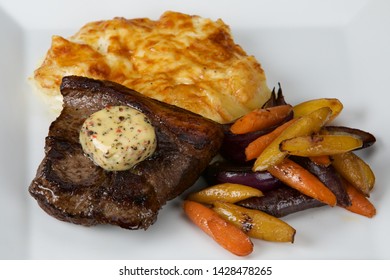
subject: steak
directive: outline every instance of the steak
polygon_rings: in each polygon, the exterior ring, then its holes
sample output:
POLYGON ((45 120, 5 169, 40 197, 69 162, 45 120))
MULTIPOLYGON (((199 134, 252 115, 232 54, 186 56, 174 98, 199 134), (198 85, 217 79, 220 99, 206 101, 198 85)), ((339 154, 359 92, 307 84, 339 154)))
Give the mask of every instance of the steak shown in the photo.
POLYGON ((42 209, 52 216, 60 220, 88 226, 99 224, 112 224, 128 229, 146 229, 156 221, 158 212, 165 203, 174 198, 193 185, 220 148, 223 137, 223 131, 220 124, 188 111, 150 98, 113 82, 96 80, 74 76, 63 77, 60 89, 63 97, 63 109, 60 115, 50 126, 48 135, 45 140, 45 155, 29 188, 30 194, 35 198, 42 209), (108 106, 118 105, 129 106, 140 111, 146 115, 155 129, 157 141, 157 148, 153 155, 130 169, 125 171, 107 171, 96 165, 85 155, 79 142, 79 132, 83 123, 91 114, 108 106))

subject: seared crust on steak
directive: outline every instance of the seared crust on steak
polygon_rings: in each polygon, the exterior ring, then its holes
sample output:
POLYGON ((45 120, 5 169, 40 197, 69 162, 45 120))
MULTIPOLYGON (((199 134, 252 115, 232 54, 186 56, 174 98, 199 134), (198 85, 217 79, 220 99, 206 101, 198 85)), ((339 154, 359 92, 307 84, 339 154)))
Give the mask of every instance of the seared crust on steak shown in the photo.
POLYGON ((93 80, 88 78, 73 76, 63 77, 61 90, 64 100, 63 110, 58 118, 51 124, 45 145, 45 156, 29 188, 29 192, 46 212, 60 220, 84 225, 111 224, 130 229, 147 228, 155 222, 159 209, 169 200, 174 198, 193 185, 210 161, 217 153, 223 138, 221 125, 183 109, 154 100, 113 82, 93 80), (152 156, 126 171, 108 172, 97 166, 85 155, 79 142, 79 131, 85 119, 93 113, 107 106, 116 106, 123 105, 132 107, 144 113, 150 120, 156 131, 157 149, 152 156))

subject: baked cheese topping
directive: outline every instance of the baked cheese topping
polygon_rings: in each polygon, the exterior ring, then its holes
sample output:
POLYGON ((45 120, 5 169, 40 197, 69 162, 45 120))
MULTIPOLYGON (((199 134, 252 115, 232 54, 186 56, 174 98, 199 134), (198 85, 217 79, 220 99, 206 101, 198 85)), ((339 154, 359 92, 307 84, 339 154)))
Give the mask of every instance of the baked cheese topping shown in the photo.
POLYGON ((114 81, 155 99, 184 108, 221 123, 229 122, 256 108, 261 107, 268 99, 270 95, 263 69, 253 56, 247 55, 243 49, 234 42, 229 27, 221 20, 214 21, 205 18, 173 12, 166 12, 156 21, 145 18, 132 19, 116 18, 109 20, 88 23, 73 36, 67 39, 59 36, 52 36, 52 44, 42 64, 34 73, 34 79, 40 91, 58 100, 54 107, 61 109, 59 88, 63 75, 75 75, 114 81))
POLYGON ((127 106, 110 106, 96 112, 86 119, 81 128, 79 139, 85 153, 99 166, 108 171, 120 171, 129 169, 138 163, 144 160, 153 154, 157 145, 155 131, 149 120, 144 114, 137 110, 127 106))

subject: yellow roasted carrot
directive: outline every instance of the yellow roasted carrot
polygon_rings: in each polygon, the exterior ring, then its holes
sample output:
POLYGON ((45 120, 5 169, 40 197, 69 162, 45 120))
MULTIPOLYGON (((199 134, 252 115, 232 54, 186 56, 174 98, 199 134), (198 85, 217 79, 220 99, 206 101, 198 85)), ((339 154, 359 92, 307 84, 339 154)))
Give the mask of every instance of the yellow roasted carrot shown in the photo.
POLYGON ((321 135, 315 134, 315 135, 296 137, 282 141, 280 144, 280 150, 286 152, 291 155, 302 156, 306 157, 315 156, 333 155, 348 152, 362 147, 363 141, 359 138, 347 135, 321 135))
POLYGON ((353 185, 357 188, 368 197, 369 197, 371 191, 374 186, 375 182, 375 175, 370 166, 359 157, 352 152, 348 152, 342 154, 332 155, 332 164, 337 171, 347 180, 353 185))
POLYGON ((306 136, 319 131, 323 125, 327 122, 329 118, 332 113, 331 109, 327 107, 323 107, 299 118, 288 127, 275 139, 268 145, 256 160, 253 167, 253 171, 261 171, 265 170, 271 166, 279 163, 288 155, 287 152, 282 152, 279 147, 281 142, 287 139, 300 136, 306 136))
POLYGON ((291 242, 293 243, 296 230, 280 219, 277 218, 258 210, 249 209, 233 204, 229 203, 215 202, 213 210, 239 228, 251 237, 269 241, 284 242, 291 242))
POLYGON ((338 99, 334 98, 321 98, 319 99, 315 99, 306 101, 296 105, 293 108, 294 113, 294 117, 300 117, 308 114, 320 108, 324 107, 328 107, 332 110, 332 114, 329 119, 329 123, 330 122, 336 117, 339 115, 343 108, 343 105, 338 99))
POLYGON ((259 190, 255 188, 239 184, 227 183, 223 183, 206 188, 194 193, 190 194, 187 199, 190 200, 202 203, 211 204, 216 201, 228 202, 233 203, 246 199, 250 197, 258 197, 263 196, 263 193, 259 190))

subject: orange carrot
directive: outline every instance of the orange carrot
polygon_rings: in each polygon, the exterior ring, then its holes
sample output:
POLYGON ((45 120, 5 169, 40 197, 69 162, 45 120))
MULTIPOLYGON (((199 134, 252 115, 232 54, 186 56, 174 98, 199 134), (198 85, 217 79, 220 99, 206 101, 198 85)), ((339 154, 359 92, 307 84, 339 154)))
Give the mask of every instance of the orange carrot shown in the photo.
POLYGON ((289 126, 297 119, 293 119, 281 125, 269 133, 261 136, 255 140, 250 143, 246 148, 245 150, 246 158, 247 161, 257 158, 270 143, 275 139, 289 126))
POLYGON ((257 109, 250 112, 240 118, 233 123, 230 129, 232 133, 237 134, 243 134, 271 127, 283 121, 293 110, 291 105, 281 105, 279 106, 272 107, 265 109, 257 109))
POLYGON ((277 165, 271 166, 268 170, 271 174, 289 186, 296 189, 302 193, 318 200, 331 206, 336 205, 336 196, 314 175, 301 166, 291 160, 286 158, 281 163, 277 165))
POLYGON ((186 200, 183 205, 184 212, 192 221, 219 244, 227 250, 236 255, 241 256, 249 255, 253 250, 253 244, 248 236, 242 231, 222 218, 215 212, 209 208, 197 202, 186 200))
POLYGON ((318 165, 324 166, 326 167, 330 165, 331 164, 331 160, 329 156, 328 155, 324 155, 322 156, 315 156, 309 157, 311 161, 317 164, 318 165))
POLYGON ((365 195, 358 190, 350 183, 346 180, 343 179, 344 185, 344 186, 351 201, 351 205, 344 208, 354 213, 362 215, 370 218, 373 217, 376 213, 376 209, 374 205, 367 199, 365 195))

